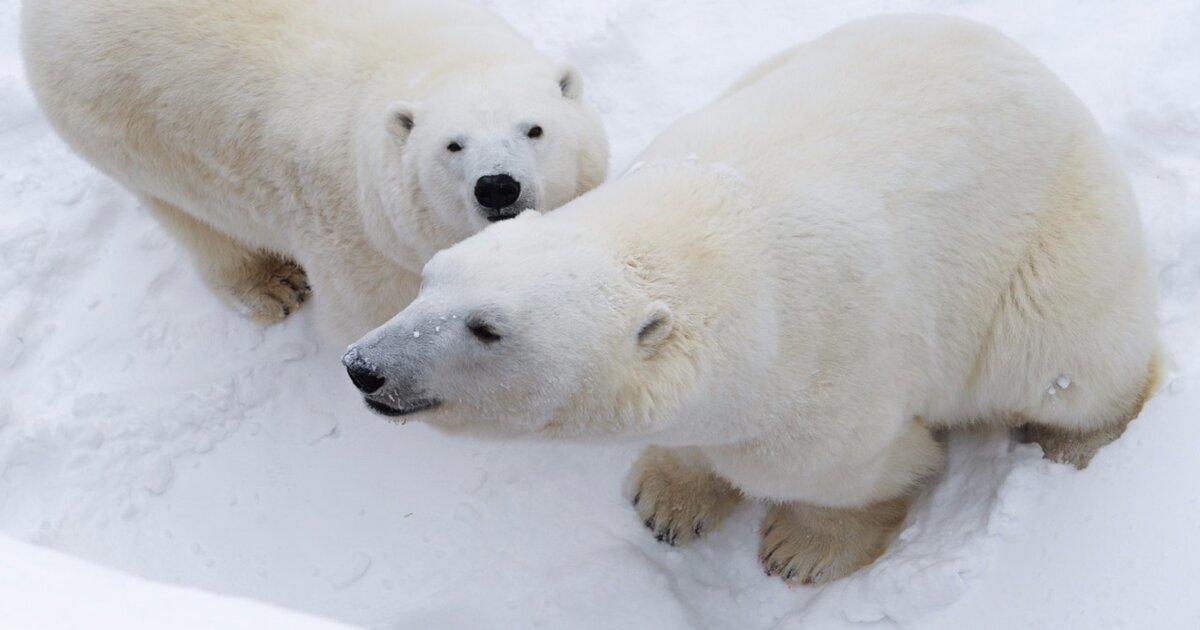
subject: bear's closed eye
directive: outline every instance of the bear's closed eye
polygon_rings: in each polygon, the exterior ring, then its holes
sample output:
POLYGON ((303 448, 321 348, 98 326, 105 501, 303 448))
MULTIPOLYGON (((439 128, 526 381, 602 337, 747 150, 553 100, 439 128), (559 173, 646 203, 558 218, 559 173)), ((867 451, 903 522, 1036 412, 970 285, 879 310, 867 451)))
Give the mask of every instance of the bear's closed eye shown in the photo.
POLYGON ((467 324, 468 330, 481 342, 489 344, 498 341, 502 338, 498 333, 485 322, 480 320, 473 320, 467 324))

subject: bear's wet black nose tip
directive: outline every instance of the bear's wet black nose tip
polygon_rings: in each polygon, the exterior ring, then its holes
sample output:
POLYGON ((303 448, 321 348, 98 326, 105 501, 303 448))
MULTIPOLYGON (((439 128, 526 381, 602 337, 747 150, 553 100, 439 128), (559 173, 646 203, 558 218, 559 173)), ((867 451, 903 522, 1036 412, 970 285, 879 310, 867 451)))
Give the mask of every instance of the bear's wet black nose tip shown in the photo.
POLYGON ((361 363, 352 363, 347 366, 347 371, 350 378, 354 385, 364 394, 370 394, 376 392, 386 383, 386 379, 378 375, 372 370, 361 363))
POLYGON ((481 177, 477 180, 474 191, 478 203, 485 208, 492 210, 499 210, 507 208, 516 202, 520 195, 522 184, 507 174, 500 174, 481 177))

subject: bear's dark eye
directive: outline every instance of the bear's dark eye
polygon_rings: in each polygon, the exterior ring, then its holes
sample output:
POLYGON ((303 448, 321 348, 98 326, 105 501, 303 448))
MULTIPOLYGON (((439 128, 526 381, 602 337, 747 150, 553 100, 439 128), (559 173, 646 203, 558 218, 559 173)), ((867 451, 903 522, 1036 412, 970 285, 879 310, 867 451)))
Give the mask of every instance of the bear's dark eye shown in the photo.
POLYGON ((447 150, 451 152, 458 152, 462 151, 463 147, 459 143, 455 142, 452 142, 447 145, 447 150))
POLYGON ((500 340, 501 336, 485 322, 480 320, 473 320, 467 323, 468 330, 480 341, 486 344, 490 344, 500 340))
POLYGON ((540 126, 534 125, 527 133, 527 137, 535 139, 541 137, 543 134, 543 130, 540 126))

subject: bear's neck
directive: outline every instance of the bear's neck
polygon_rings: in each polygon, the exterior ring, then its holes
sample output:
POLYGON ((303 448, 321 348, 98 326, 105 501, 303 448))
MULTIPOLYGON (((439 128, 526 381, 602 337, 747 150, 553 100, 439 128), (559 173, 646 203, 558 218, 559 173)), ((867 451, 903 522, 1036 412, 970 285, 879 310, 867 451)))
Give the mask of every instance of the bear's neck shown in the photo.
MULTIPOLYGON (((646 165, 607 184, 559 211, 605 236, 620 249, 620 258, 651 299, 665 301, 672 310, 675 330, 654 358, 633 369, 648 371, 644 377, 623 378, 628 390, 621 393, 618 413, 629 426, 664 427, 656 439, 670 441, 671 426, 691 409, 713 405, 713 399, 729 396, 720 387, 722 373, 740 370, 752 375, 762 362, 754 358, 770 355, 775 339, 774 285, 769 252, 762 251, 771 240, 759 233, 761 222, 752 220, 754 198, 744 190, 738 177, 726 167, 684 162, 646 165)), ((723 443, 748 437, 729 433, 734 426, 726 422, 701 427, 689 419, 685 438, 693 443, 723 443)))
POLYGON ((390 103, 383 91, 367 95, 359 109, 354 141, 357 162, 358 214, 365 238, 382 257, 414 273, 419 273, 427 260, 439 249, 452 243, 436 230, 429 207, 417 182, 416 171, 404 157, 410 155, 385 127, 384 112, 390 103))

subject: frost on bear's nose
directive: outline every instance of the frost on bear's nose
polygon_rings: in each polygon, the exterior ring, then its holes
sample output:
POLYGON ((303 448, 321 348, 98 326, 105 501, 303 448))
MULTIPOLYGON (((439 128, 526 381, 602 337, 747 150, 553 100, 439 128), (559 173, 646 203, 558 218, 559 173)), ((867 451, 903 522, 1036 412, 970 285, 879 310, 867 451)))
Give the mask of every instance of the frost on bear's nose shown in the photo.
POLYGON ((386 383, 386 379, 377 374, 360 356, 357 349, 351 348, 343 358, 343 364, 346 368, 349 376, 355 387, 365 394, 370 394, 380 389, 386 383))
POLYGON ((505 173, 481 177, 477 180, 474 191, 476 199, 481 206, 489 210, 497 212, 487 212, 487 219, 494 221, 515 216, 518 212, 505 212, 520 198, 521 183, 505 173))

